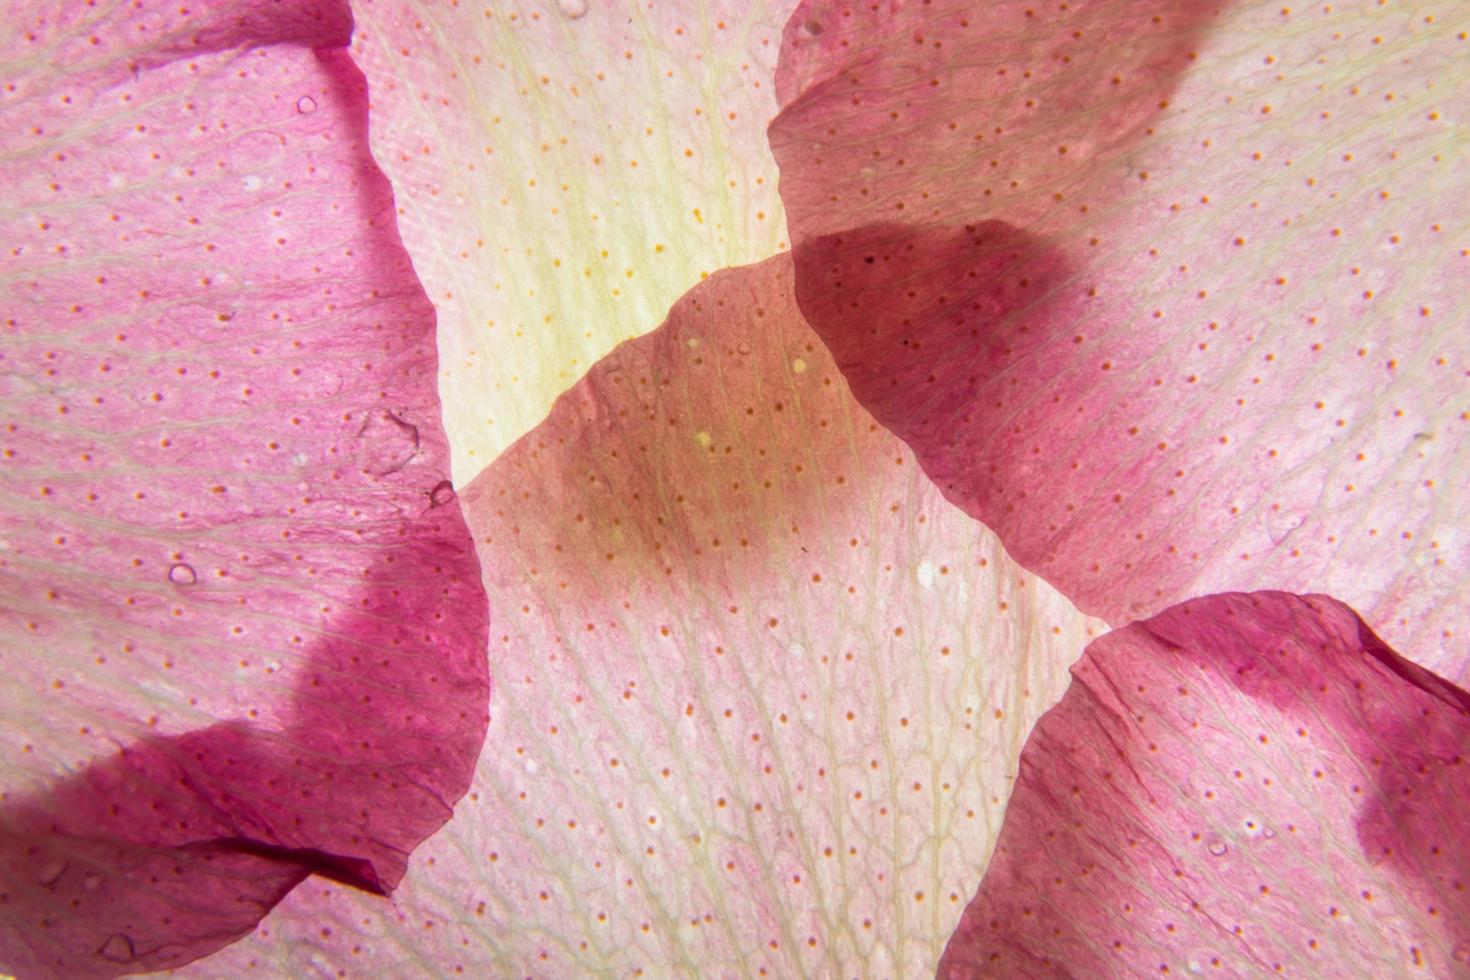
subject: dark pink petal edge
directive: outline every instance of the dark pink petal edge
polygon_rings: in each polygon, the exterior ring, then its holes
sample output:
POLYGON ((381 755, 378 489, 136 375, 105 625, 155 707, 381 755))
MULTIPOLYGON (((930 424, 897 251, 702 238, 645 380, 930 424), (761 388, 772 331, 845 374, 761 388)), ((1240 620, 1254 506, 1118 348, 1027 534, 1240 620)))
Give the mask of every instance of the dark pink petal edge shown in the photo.
POLYGON ((1464 4, 1427 4, 1410 19, 1366 0, 1308 9, 1257 0, 1071 3, 1044 8, 1026 0, 868 4, 805 2, 786 28, 778 84, 783 110, 770 129, 797 259, 797 299, 866 409, 909 444, 945 496, 998 532, 1012 555, 1090 612, 1118 625, 1197 594, 1264 587, 1338 595, 1408 656, 1448 678, 1470 673, 1470 502, 1458 489, 1470 479, 1470 340, 1463 297, 1470 288, 1470 264, 1454 203, 1467 197, 1449 108, 1463 92, 1468 21, 1464 4))
MULTIPOLYGON (((658 329, 618 346, 558 400, 548 419, 500 456, 461 492, 497 618, 492 648, 516 669, 498 686, 490 739, 505 750, 484 754, 472 799, 434 848, 436 892, 477 911, 481 930, 507 938, 476 952, 448 945, 435 961, 503 975, 666 975, 685 964, 698 976, 911 976, 932 969, 992 846, 1024 736, 1069 681, 1065 671, 1099 624, 1085 620, 1063 598, 1009 561, 993 535, 943 499, 903 445, 859 407, 794 302, 790 254, 722 271, 688 291, 658 329)), ((393 945, 377 955, 390 975, 406 958, 393 945)))
POLYGON ((1129 976, 1465 976, 1470 970, 1470 858, 1461 843, 1470 799, 1470 695, 1428 674, 1389 649, 1351 610, 1331 598, 1266 592, 1194 599, 1094 641, 1076 667, 1070 691, 1037 725, 1022 755, 1020 775, 991 864, 941 960, 942 977, 1129 976))
POLYGON ((468 785, 487 724, 487 607, 472 544, 452 489, 435 385, 434 314, 394 231, 391 189, 368 154, 366 85, 345 51, 352 20, 344 2, 255 4, 8 7, 4 60, 27 67, 10 80, 2 161, 8 197, 5 312, 0 334, 4 514, 0 571, 3 766, 0 787, 0 970, 26 977, 100 977, 178 966, 247 934, 290 889, 314 872, 384 895, 400 881, 413 848, 444 823, 468 785))

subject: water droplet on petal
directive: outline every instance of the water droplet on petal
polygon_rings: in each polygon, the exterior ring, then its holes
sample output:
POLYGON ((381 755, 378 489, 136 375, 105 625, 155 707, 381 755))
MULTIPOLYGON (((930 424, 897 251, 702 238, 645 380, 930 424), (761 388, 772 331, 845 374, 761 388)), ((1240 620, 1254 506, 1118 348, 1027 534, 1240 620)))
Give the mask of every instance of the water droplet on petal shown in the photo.
POLYGON ((742 355, 747 355, 751 353, 752 347, 748 342, 742 341, 737 346, 736 350, 742 355))
POLYGON ((1211 835, 1207 844, 1207 851, 1212 855, 1218 857, 1225 855, 1228 851, 1228 846, 1225 841, 1216 836, 1211 835))
POLYGON ((925 560, 919 563, 915 570, 915 575, 918 582, 921 587, 927 589, 933 585, 936 570, 932 562, 925 560))
POLYGON ((365 413, 365 418, 358 432, 360 442, 359 455, 363 471, 375 477, 383 477, 399 472, 419 454, 420 439, 417 427, 391 411, 384 409, 373 409, 365 413))
POLYGON ((45 888, 55 884, 63 875, 68 867, 67 862, 61 859, 54 859, 42 865, 37 874, 37 882, 45 888))
POLYGON ((446 505, 455 499, 456 493, 450 480, 441 480, 430 493, 431 505, 436 507, 446 505))
POLYGON ((1262 836, 1268 840, 1277 836, 1276 831, 1270 825, 1263 827, 1262 836))
POLYGON ((1258 519, 1261 526, 1266 532, 1273 545, 1279 546, 1306 522, 1306 514, 1295 512, 1269 509, 1260 514, 1258 519))
POLYGON ((582 17, 587 13, 588 7, 587 0, 558 0, 558 6, 563 15, 572 20, 576 20, 582 17))
POLYGON ((106 940, 97 951, 103 958, 116 963, 128 963, 137 958, 133 943, 129 936, 119 933, 114 933, 106 940))
POLYGON ((317 108, 317 102, 311 95, 304 95, 297 100, 296 106, 298 113, 303 115, 313 113, 317 108))
POLYGON ((1462 554, 1470 533, 1456 529, 1448 531, 1444 536, 1436 532, 1437 546, 1422 547, 1413 556, 1413 562, 1423 582, 1424 594, 1431 594, 1426 590, 1433 589, 1447 590, 1454 588, 1458 573, 1454 562, 1446 559, 1448 555, 1462 554))
POLYGON ((803 23, 802 30, 806 35, 814 37, 822 34, 824 29, 822 24, 818 21, 814 19, 809 19, 803 23))
POLYGON ((192 566, 184 563, 175 563, 169 567, 167 575, 170 581, 179 585, 191 585, 197 583, 197 576, 192 566))

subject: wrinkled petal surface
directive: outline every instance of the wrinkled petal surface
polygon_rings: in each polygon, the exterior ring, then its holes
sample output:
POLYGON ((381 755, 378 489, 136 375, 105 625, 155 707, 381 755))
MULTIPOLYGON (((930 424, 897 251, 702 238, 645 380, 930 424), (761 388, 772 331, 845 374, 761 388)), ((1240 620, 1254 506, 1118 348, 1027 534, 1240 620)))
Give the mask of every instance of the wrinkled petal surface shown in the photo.
POLYGON ((255 937, 210 964, 221 974, 269 964, 294 973, 308 963, 383 976, 463 971, 472 976, 615 974, 919 976, 932 971, 992 847, 1022 739, 1067 680, 1065 670, 1097 624, 1006 559, 994 536, 943 500, 906 450, 855 404, 821 344, 795 312, 789 255, 715 275, 678 303, 661 329, 619 347, 556 403, 551 416, 462 491, 494 611, 490 651, 498 682, 488 743, 473 790, 451 824, 422 851, 431 873, 406 879, 389 918, 373 916, 364 899, 336 888, 329 903, 292 897, 255 937))
POLYGON ((353 4, 357 24, 352 53, 367 75, 372 93, 373 151, 396 189, 400 232, 440 316, 441 389, 457 484, 462 485, 546 415, 552 403, 617 343, 656 327, 683 293, 716 269, 762 260, 785 246, 785 226, 765 127, 776 112, 773 78, 782 28, 795 0, 663 0, 645 5, 589 0, 466 4, 374 0, 353 4))
POLYGON ((1073 671, 1075 680, 1060 704, 1041 719, 1022 757, 1021 773, 988 874, 946 951, 941 977, 1123 976, 1463 976, 1470 967, 1470 857, 1463 845, 1463 816, 1470 799, 1470 696, 1397 656, 1350 610, 1327 597, 1260 593, 1218 595, 1190 601, 1096 640, 1073 671))
POLYGON ((113 975, 182 964, 243 934, 311 871, 381 894, 398 884, 412 848, 444 822, 467 785, 486 725, 486 608, 471 540, 448 482, 448 453, 435 394, 434 315, 393 229, 390 190, 367 152, 364 81, 344 51, 351 22, 342 4, 55 5, 9 4, 0 19, 19 28, 0 41, 5 125, 0 140, 4 256, 0 265, 0 861, 0 969, 29 977, 113 975))
POLYGON ((909 444, 949 499, 999 532, 1010 553, 1089 611, 1119 624, 1204 592, 1263 587, 1329 592, 1356 608, 1399 650, 1452 679, 1470 669, 1470 498, 1459 489, 1470 482, 1470 175, 1465 158, 1469 8, 1455 1, 1397 5, 1360 0, 1311 8, 1261 2, 1079 2, 1044 11, 1029 2, 851 5, 813 0, 789 23, 778 84, 784 110, 770 131, 798 260, 797 298, 864 406, 909 444))

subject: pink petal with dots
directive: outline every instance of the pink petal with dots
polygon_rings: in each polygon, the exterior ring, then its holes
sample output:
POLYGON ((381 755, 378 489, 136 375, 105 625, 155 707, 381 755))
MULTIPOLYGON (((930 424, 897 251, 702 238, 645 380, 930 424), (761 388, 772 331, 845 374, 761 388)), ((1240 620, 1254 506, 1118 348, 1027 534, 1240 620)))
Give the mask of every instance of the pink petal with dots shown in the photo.
POLYGON ((777 108, 773 80, 783 26, 796 0, 548 0, 532 4, 431 3, 400 0, 358 0, 352 52, 371 84, 373 152, 395 188, 400 233, 439 315, 440 389, 457 482, 467 482, 502 451, 545 418, 553 402, 617 343, 655 328, 682 294, 719 268, 757 262, 784 248, 786 231, 766 129, 777 108))
POLYGON ((1462 845, 1463 815, 1470 801, 1470 696, 1397 656, 1348 608, 1328 597, 1267 593, 1218 595, 1189 601, 1091 643, 1065 696, 1037 725, 1021 759, 1020 775, 989 870, 943 957, 941 977, 1264 975, 1355 977, 1462 976, 1470 966, 1470 855, 1462 845))
POLYGON ((797 254, 797 298, 865 407, 909 444, 948 498, 998 531, 1012 554, 1091 612, 1120 624, 1195 594, 1262 587, 1329 592, 1362 611, 1369 624, 1414 660, 1454 679, 1470 671, 1470 496, 1459 491, 1470 481, 1470 255, 1461 206, 1470 190, 1462 151, 1470 7, 1448 0, 1401 7, 1362 0, 1300 8, 1275 2, 1085 2, 1044 8, 1026 0, 982 4, 805 4, 788 26, 778 84, 784 108, 771 130, 797 254))
POLYGON ((365 84, 344 50, 351 21, 342 4, 160 4, 36 6, 13 2, 0 17, 9 24, 0 181, 6 188, 0 456, 0 819, 0 969, 29 977, 108 976, 180 965, 238 938, 311 872, 382 895, 397 886, 413 848, 446 821, 466 787, 486 726, 486 606, 469 535, 452 491, 435 387, 434 316, 394 231, 391 192, 367 153, 365 84))
POLYGON ((826 350, 796 312, 789 254, 755 266, 719 272, 678 302, 661 329, 616 348, 557 402, 549 418, 489 466, 461 495, 480 553, 495 623, 490 643, 498 678, 487 752, 457 817, 419 853, 434 873, 406 878, 389 917, 358 893, 292 894, 260 932, 206 964, 222 977, 260 962, 373 975, 552 976, 914 976, 932 972, 990 851, 1023 740, 1039 714, 1060 696, 1068 665, 1096 628, 1057 594, 1008 560, 994 535, 944 500, 904 446, 854 403, 826 350))

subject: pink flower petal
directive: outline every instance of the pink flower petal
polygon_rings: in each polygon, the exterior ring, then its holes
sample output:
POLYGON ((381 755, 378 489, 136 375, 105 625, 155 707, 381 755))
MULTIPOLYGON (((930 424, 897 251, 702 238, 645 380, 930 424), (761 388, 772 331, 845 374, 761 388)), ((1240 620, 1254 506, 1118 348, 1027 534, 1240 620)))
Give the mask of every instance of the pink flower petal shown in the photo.
POLYGON ((773 79, 782 28, 796 0, 660 0, 650 3, 568 0, 522 6, 368 0, 356 3, 353 54, 370 82, 373 152, 395 187, 404 242, 439 313, 442 393, 457 483, 466 483, 511 443, 544 419, 553 402, 617 343, 656 327, 679 296, 718 268, 758 261, 785 247, 785 226, 765 127, 777 111, 773 79))
POLYGON ((1338 595, 1405 654, 1451 678, 1470 670, 1470 497, 1458 490, 1470 481, 1470 261, 1462 213, 1470 186, 1460 147, 1467 90, 1467 7, 1450 1, 1395 8, 1366 0, 1303 9, 1274 3, 1077 3, 1059 7, 1000 0, 983 5, 806 3, 788 26, 779 83, 784 109, 771 131, 798 256, 797 298, 866 408, 908 443, 949 498, 998 531, 1012 554, 1090 611, 1118 624, 1203 592, 1267 587, 1338 595))
POLYGON ((1463 815, 1470 802, 1470 696, 1397 656, 1346 607, 1328 597, 1258 593, 1218 595, 1190 601, 1108 635, 1089 646, 1066 697, 1039 722, 1021 759, 1021 773, 990 868, 944 955, 941 977, 1209 975, 1460 976, 1470 967, 1470 855, 1462 845, 1463 815))
POLYGON ((790 255, 714 275, 677 304, 660 330, 620 346, 557 402, 550 417, 495 462, 461 494, 481 554, 494 617, 490 651, 498 679, 487 752, 457 817, 420 852, 433 874, 407 877, 390 913, 342 889, 293 895, 257 934, 209 964, 222 976, 261 963, 387 976, 463 971, 468 976, 643 974, 911 976, 932 970, 988 855, 1025 732, 1060 693, 1067 666, 1097 625, 1005 558, 993 534, 944 501, 905 448, 853 402, 825 349, 795 312, 790 255))
POLYGON ((435 390, 434 317, 394 232, 390 190, 366 152, 364 82, 344 51, 350 19, 341 3, 114 7, 11 4, 2 58, 9 65, 0 182, 7 188, 4 322, 0 358, 0 485, 7 500, 0 527, 0 970, 31 976, 104 976, 180 965, 244 934, 307 873, 318 872, 380 894, 396 887, 413 847, 442 824, 466 786, 486 726, 486 607, 465 523, 446 479, 448 456, 435 390))

